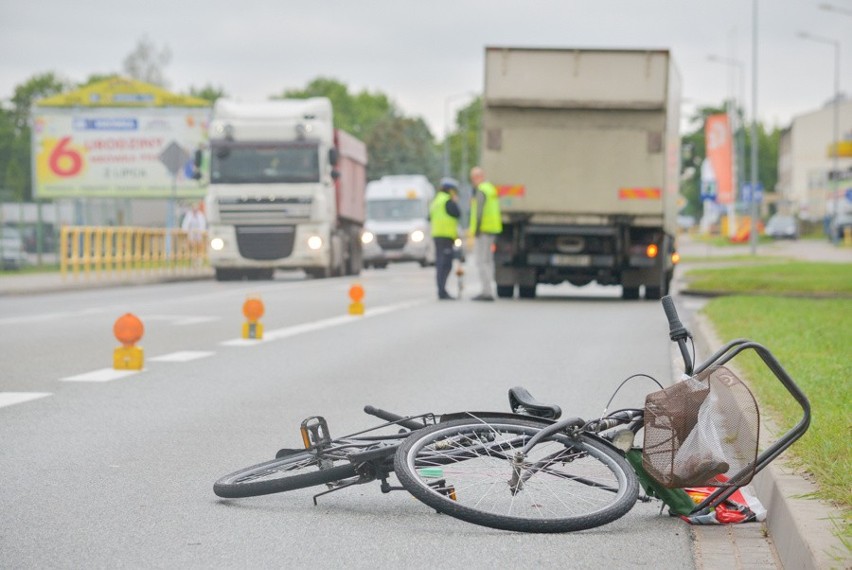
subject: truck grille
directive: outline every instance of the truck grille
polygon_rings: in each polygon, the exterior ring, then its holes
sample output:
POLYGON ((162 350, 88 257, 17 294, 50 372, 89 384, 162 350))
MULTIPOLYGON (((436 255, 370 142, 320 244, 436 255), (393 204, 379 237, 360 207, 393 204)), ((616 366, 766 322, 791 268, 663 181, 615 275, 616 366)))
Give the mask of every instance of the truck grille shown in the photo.
POLYGON ((312 201, 310 197, 254 197, 250 198, 219 198, 218 205, 221 223, 230 225, 249 224, 279 224, 286 221, 295 220, 304 220, 310 218, 312 201))
POLYGON ((403 249, 406 244, 408 239, 408 235, 404 233, 400 234, 380 234, 376 236, 378 245, 384 250, 396 250, 403 249))
POLYGON ((248 259, 261 260, 273 260, 287 257, 292 253, 295 234, 295 227, 291 225, 280 225, 278 226, 236 226, 236 232, 238 248, 241 256, 248 259))

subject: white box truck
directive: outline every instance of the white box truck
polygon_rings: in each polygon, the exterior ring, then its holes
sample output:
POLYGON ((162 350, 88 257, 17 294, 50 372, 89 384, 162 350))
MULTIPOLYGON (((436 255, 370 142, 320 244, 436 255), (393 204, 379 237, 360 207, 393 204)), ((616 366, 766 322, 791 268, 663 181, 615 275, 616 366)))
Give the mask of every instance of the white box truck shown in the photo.
POLYGON ((368 183, 366 191, 366 215, 365 230, 362 237, 364 261, 365 267, 385 268, 391 262, 416 261, 423 267, 434 264, 435 260, 434 242, 431 237, 430 224, 428 220, 430 204, 435 194, 435 188, 424 175, 388 175, 368 183))
POLYGON ((498 187, 505 228, 496 241, 495 268, 498 297, 512 297, 516 289, 520 297, 535 297, 537 284, 558 284, 566 281, 578 287, 592 282, 622 286, 622 297, 657 299, 667 293, 675 261, 676 207, 680 162, 679 113, 679 78, 668 50, 542 49, 486 46, 482 164, 489 180, 498 187))
POLYGON ((275 269, 304 270, 309 276, 320 277, 358 274, 362 266, 361 233, 365 216, 364 198, 367 157, 366 146, 353 136, 333 127, 332 105, 326 97, 297 100, 276 100, 250 104, 221 98, 215 104, 209 127, 209 183, 205 203, 208 220, 209 259, 218 280, 246 277, 271 278, 275 269))

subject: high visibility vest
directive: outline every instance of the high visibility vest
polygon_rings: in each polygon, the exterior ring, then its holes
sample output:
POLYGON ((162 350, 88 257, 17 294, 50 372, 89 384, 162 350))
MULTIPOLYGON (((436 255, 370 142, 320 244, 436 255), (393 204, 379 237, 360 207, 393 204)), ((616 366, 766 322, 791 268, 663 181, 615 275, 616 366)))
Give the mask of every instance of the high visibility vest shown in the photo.
POLYGON ((430 204, 430 210, 431 232, 433 237, 443 237, 453 239, 457 239, 457 219, 449 215, 446 210, 447 203, 450 199, 450 195, 445 192, 438 192, 436 196, 430 204))
MULTIPOLYGON (((477 189, 483 192, 485 198, 481 220, 480 231, 484 233, 495 234, 501 233, 502 229, 502 224, 499 200, 496 187, 488 181, 479 184, 477 189)), ((474 198, 471 208, 470 216, 472 229, 475 230, 478 219, 478 201, 474 198)))

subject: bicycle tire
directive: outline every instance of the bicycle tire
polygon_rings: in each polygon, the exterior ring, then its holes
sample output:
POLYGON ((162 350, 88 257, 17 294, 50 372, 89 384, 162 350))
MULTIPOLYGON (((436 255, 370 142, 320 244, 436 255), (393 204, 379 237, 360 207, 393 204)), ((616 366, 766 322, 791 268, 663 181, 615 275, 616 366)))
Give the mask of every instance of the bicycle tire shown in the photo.
POLYGON ((215 495, 224 498, 245 498, 295 490, 308 487, 326 484, 356 476, 355 466, 347 462, 321 469, 315 451, 303 451, 297 453, 244 468, 229 474, 216 481, 213 488, 215 495))
POLYGON ((636 502, 639 490, 638 478, 628 463, 617 451, 598 439, 585 434, 574 437, 564 434, 556 434, 538 443, 527 456, 525 467, 529 478, 512 492, 510 481, 512 474, 512 457, 528 439, 542 428, 541 423, 518 418, 455 420, 426 428, 409 436, 397 450, 394 460, 396 474, 402 485, 419 500, 437 511, 467 522, 504 530, 540 533, 568 532, 592 528, 614 521, 628 512, 636 502), (536 467, 536 460, 546 462, 536 467))

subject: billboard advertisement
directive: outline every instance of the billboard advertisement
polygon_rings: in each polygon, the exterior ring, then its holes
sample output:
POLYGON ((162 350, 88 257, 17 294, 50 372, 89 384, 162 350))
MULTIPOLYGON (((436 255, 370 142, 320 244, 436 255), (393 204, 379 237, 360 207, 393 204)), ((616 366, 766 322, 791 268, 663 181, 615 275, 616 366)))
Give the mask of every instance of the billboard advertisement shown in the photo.
POLYGON ((36 110, 33 115, 34 195, 40 198, 101 197, 136 198, 201 198, 205 187, 192 177, 194 152, 205 144, 209 112, 208 108, 148 108, 113 109, 99 108, 81 109, 45 108, 36 110))
POLYGON ((727 114, 715 114, 707 117, 705 127, 706 155, 712 169, 716 187, 716 203, 721 204, 732 204, 735 199, 734 191, 733 148, 732 134, 727 114))

